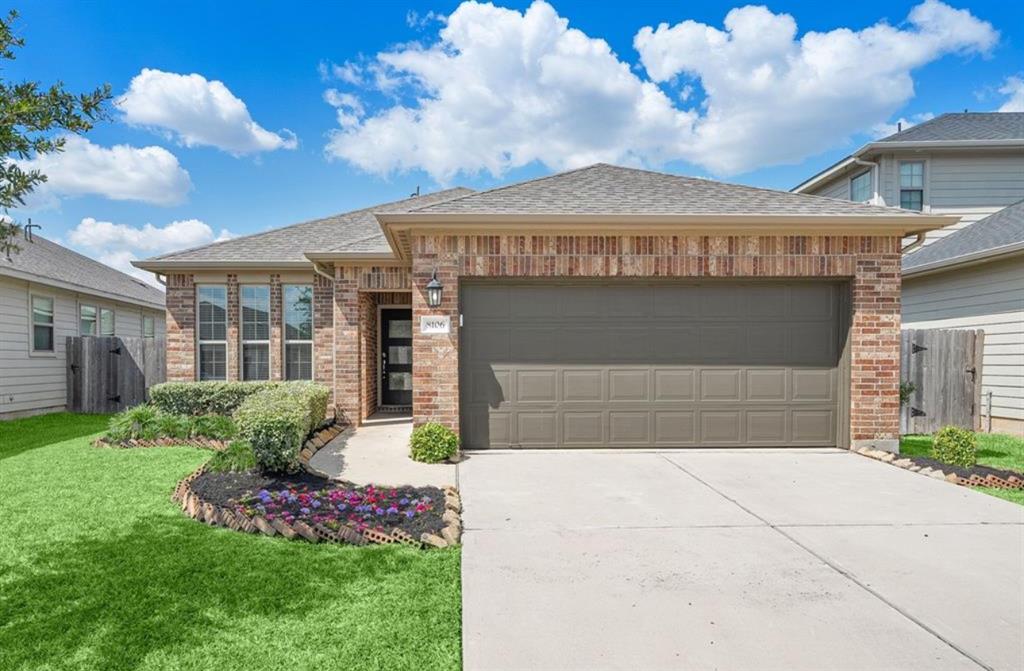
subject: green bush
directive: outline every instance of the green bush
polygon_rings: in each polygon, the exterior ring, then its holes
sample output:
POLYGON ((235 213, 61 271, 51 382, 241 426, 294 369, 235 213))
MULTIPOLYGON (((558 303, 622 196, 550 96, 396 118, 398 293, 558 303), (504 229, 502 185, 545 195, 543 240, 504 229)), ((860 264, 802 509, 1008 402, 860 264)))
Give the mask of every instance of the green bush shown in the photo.
POLYGON ((185 439, 190 438, 193 434, 193 427, 189 417, 182 415, 171 414, 158 411, 156 422, 157 437, 162 438, 168 438, 185 439))
POLYGON ((443 425, 431 422, 415 428, 412 433, 410 440, 410 455, 413 460, 428 463, 437 463, 449 458, 457 453, 460 445, 459 437, 449 428, 443 425))
POLYGON ((160 435, 161 413, 155 408, 149 405, 139 405, 112 416, 106 437, 110 442, 120 442, 134 439, 141 440, 152 440, 160 435))
POLYGON ((256 465, 256 458, 251 444, 243 440, 237 440, 230 443, 224 450, 215 452, 212 458, 207 462, 206 467, 207 471, 222 472, 240 472, 252 470, 256 465))
POLYGON ((262 470, 272 472, 285 472, 295 470, 302 443, 310 432, 324 422, 329 394, 329 390, 321 385, 305 382, 296 382, 279 385, 248 397, 233 414, 240 436, 251 444, 257 463, 262 470))
POLYGON ((201 437, 216 440, 229 440, 237 436, 237 428, 230 416, 211 414, 206 414, 190 418, 183 416, 178 416, 190 424, 190 435, 194 437, 201 437))
POLYGON ((155 385, 149 391, 151 404, 165 413, 195 416, 211 414, 222 415, 229 415, 240 406, 245 399, 254 394, 289 383, 273 382, 172 382, 155 385))
POLYGON ((977 461, 977 440, 973 431, 954 426, 945 426, 934 435, 931 454, 934 459, 947 463, 968 468, 973 467, 977 461))

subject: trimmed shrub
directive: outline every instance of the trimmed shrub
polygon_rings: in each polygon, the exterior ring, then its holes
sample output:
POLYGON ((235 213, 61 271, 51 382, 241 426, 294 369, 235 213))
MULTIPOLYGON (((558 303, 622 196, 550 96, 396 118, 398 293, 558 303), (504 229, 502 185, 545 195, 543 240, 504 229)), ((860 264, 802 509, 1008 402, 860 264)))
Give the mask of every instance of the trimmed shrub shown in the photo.
POLYGON ((415 461, 430 463, 440 462, 453 456, 458 452, 460 442, 459 438, 455 432, 442 424, 431 422, 415 428, 412 433, 410 440, 410 457, 415 461))
POLYGON ((158 438, 161 420, 161 413, 155 408, 149 405, 139 405, 112 416, 108 426, 107 439, 113 442, 120 442, 134 439, 139 440, 150 440, 158 438))
POLYGON ((158 411, 156 423, 157 435, 158 438, 168 438, 185 439, 190 438, 193 434, 193 424, 189 417, 182 415, 171 414, 158 411))
POLYGON ((272 472, 285 472, 297 469, 299 452, 307 434, 324 422, 329 394, 327 387, 307 382, 293 382, 279 385, 248 397, 234 413, 239 435, 251 444, 257 463, 262 470, 272 472))
POLYGON ((190 424, 190 436, 202 437, 217 440, 229 440, 237 436, 237 428, 230 416, 211 414, 206 414, 190 418, 183 416, 178 416, 190 424))
POLYGON ((229 415, 240 406, 245 399, 252 395, 271 388, 275 388, 288 383, 274 382, 171 382, 155 385, 149 390, 151 404, 165 413, 195 416, 211 414, 220 415, 229 415))
POLYGON ((251 444, 243 440, 237 440, 230 443, 224 450, 216 452, 206 465, 207 471, 220 472, 242 472, 252 470, 256 465, 256 458, 251 444))
POLYGON ((934 435, 931 454, 934 459, 947 463, 967 468, 973 467, 977 461, 977 441, 974 432, 957 426, 945 426, 934 435))

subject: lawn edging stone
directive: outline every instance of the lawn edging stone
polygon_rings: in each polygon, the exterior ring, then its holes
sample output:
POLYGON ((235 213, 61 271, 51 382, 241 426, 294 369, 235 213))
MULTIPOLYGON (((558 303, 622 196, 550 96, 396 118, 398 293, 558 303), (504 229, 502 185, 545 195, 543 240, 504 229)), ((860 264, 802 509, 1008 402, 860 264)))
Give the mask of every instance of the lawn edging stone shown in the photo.
POLYGON ((892 453, 867 447, 856 449, 855 453, 916 473, 962 486, 975 487, 987 487, 1016 490, 1024 490, 1024 476, 1010 471, 983 466, 967 468, 946 464, 940 464, 934 460, 911 456, 896 458, 892 453))
POLYGON ((149 440, 135 439, 117 442, 109 441, 101 436, 91 443, 95 447, 121 449, 167 447, 190 447, 215 451, 221 451, 227 448, 231 441, 203 438, 190 438, 186 439, 170 438, 161 438, 149 440))

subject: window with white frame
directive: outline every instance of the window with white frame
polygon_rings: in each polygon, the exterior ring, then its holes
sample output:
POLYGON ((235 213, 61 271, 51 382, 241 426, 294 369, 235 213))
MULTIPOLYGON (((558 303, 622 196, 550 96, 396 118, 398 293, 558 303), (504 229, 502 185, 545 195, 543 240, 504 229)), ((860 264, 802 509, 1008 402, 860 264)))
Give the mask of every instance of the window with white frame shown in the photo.
POLYGON ((270 376, 270 328, 269 324, 270 292, 269 286, 243 285, 240 289, 242 356, 242 380, 268 380, 270 376))
POLYGON ((142 315, 142 333, 143 337, 151 338, 155 337, 155 320, 153 316, 149 315, 142 315))
POLYGON ((872 197, 872 178, 871 171, 869 170, 853 177, 850 182, 850 200, 854 202, 868 202, 872 197))
POLYGON ((99 320, 100 330, 99 332, 101 336, 111 336, 115 335, 115 314, 114 310, 105 308, 100 308, 99 313, 99 320))
POLYGON ((923 207, 924 177, 924 171, 925 165, 923 161, 906 161, 899 164, 900 208, 917 211, 922 211, 923 207))
POLYGON ((79 334, 82 336, 95 336, 97 333, 97 307, 88 305, 79 305, 79 315, 80 321, 79 334))
POLYGON ((198 320, 198 346, 199 380, 226 380, 227 346, 227 288, 222 285, 202 285, 197 288, 198 320))
POLYGON ((54 299, 50 297, 31 295, 32 323, 32 352, 54 352, 54 299))
POLYGON ((284 360, 284 375, 286 380, 313 379, 312 363, 313 331, 313 290, 311 285, 286 285, 283 292, 285 337, 284 342, 285 355, 284 360))

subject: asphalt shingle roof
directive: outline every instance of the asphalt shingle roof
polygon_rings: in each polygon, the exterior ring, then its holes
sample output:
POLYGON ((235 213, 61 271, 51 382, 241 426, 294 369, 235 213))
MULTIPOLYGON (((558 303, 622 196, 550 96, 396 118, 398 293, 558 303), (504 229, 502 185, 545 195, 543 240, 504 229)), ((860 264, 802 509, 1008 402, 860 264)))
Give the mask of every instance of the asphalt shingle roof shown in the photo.
POLYGON ((902 267, 906 271, 923 266, 946 261, 952 262, 961 257, 1017 243, 1024 242, 1024 199, 938 240, 903 258, 902 267))
POLYGON ((417 208, 412 212, 427 214, 538 215, 794 215, 905 216, 909 214, 906 210, 856 203, 837 199, 765 189, 605 164, 598 164, 529 181, 480 192, 417 208))
POLYGON ((84 293, 99 292, 110 295, 121 296, 133 301, 147 303, 160 308, 165 305, 165 296, 163 292, 138 279, 71 250, 35 234, 32 243, 20 237, 17 241, 21 251, 12 252, 10 260, 0 253, 0 275, 7 269, 38 277, 40 283, 56 282, 77 286, 84 293))
POLYGON ((986 113, 948 113, 876 141, 882 143, 950 141, 1024 140, 1024 112, 990 112, 986 113))
POLYGON ((296 224, 263 232, 151 258, 147 260, 171 261, 228 262, 236 261, 305 262, 305 252, 328 252, 391 253, 390 248, 374 214, 389 212, 404 212, 416 207, 471 193, 470 189, 454 188, 446 190, 296 224))

